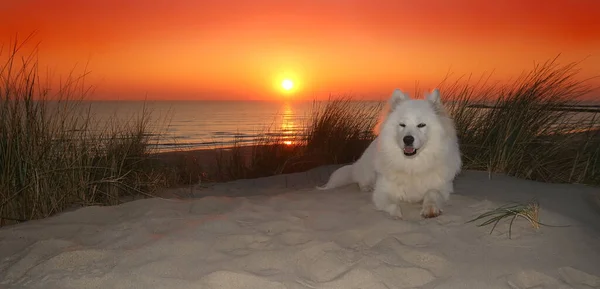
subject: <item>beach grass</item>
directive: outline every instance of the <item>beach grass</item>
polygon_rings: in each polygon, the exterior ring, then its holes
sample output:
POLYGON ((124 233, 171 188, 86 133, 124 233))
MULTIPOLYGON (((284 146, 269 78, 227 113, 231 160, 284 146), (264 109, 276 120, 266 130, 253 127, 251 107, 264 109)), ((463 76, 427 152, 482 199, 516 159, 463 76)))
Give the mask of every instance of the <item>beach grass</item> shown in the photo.
POLYGON ((507 85, 489 85, 484 82, 473 84, 465 84, 457 81, 441 88, 445 96, 453 100, 448 106, 456 124, 466 169, 485 170, 491 173, 502 173, 521 178, 547 182, 599 184, 600 114, 589 113, 584 117, 568 108, 580 103, 580 97, 592 91, 586 80, 580 80, 576 63, 559 65, 556 58, 537 65, 507 85))
POLYGON ((483 222, 477 225, 478 227, 487 226, 493 224, 490 233, 491 235, 501 220, 510 218, 508 232, 509 240, 512 236, 512 227, 515 220, 520 217, 528 221, 532 227, 536 230, 540 228, 540 225, 546 225, 539 222, 539 212, 540 208, 539 204, 536 200, 532 200, 525 203, 516 203, 506 204, 490 211, 484 213, 466 222, 468 223, 475 222, 475 221, 484 220, 483 222))
POLYGON ((501 206, 481 214, 465 223, 470 223, 478 221, 484 221, 477 225, 479 227, 488 226, 493 224, 489 233, 492 234, 501 220, 510 219, 508 226, 508 238, 512 239, 512 226, 517 218, 522 218, 529 222, 532 228, 536 230, 540 229, 541 226, 550 227, 569 227, 569 225, 551 225, 540 222, 540 204, 536 199, 532 199, 526 202, 512 202, 501 206))
POLYGON ((304 145, 308 154, 313 155, 317 155, 327 164, 341 164, 354 161, 359 158, 362 153, 375 137, 374 130, 379 116, 383 107, 383 103, 363 102, 357 102, 347 95, 336 97, 331 97, 326 103, 315 103, 304 134, 306 136, 304 145))
POLYGON ((142 164, 149 155, 148 144, 148 112, 144 111, 129 121, 114 122, 94 118, 83 101, 90 92, 90 87, 85 85, 85 73, 77 77, 71 75, 53 90, 46 86, 46 80, 41 78, 36 52, 26 54, 16 42, 1 54, 0 75, 0 226, 49 216, 77 206, 102 205, 111 205, 120 203, 124 197, 142 194, 149 194, 160 185, 162 178, 142 164), (103 120, 104 125, 95 130, 103 120))
POLYGON ((214 179, 221 181, 240 179, 263 177, 286 173, 300 172, 323 165, 348 163, 357 160, 370 143, 376 137, 373 132, 376 122, 381 110, 382 104, 377 102, 366 103, 354 101, 350 96, 346 95, 338 97, 332 97, 326 102, 314 101, 305 129, 294 135, 267 132, 249 147, 244 146, 237 142, 227 151, 219 150, 217 154, 216 170, 212 174, 214 179))

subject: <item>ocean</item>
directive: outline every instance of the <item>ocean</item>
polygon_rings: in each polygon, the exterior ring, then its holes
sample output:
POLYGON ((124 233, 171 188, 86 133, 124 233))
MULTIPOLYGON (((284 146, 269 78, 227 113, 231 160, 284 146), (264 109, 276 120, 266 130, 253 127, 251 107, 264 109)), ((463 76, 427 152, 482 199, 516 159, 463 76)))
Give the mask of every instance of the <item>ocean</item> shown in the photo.
MULTIPOLYGON (((257 101, 111 101, 92 101, 85 103, 90 105, 91 112, 96 119, 100 120, 96 127, 104 127, 101 122, 112 121, 123 123, 140 116, 145 109, 150 117, 149 124, 150 145, 159 152, 187 149, 210 149, 231 146, 235 143, 242 144, 250 144, 266 134, 283 136, 298 135, 308 123, 315 104, 311 101, 283 101, 279 102, 257 101)), ((590 112, 574 112, 576 115, 575 122, 590 112)), ((585 109, 600 110, 600 106, 596 102, 585 109)), ((366 105, 373 105, 377 102, 362 102, 366 105)))
POLYGON ((125 122, 134 119, 146 110, 149 116, 150 142, 157 151, 166 151, 186 149, 209 149, 230 146, 237 142, 238 144, 251 143, 266 134, 286 136, 299 133, 305 126, 309 118, 314 105, 312 101, 294 102, 239 101, 94 101, 88 103, 94 117, 100 121, 97 126, 102 127, 102 122, 109 121, 125 122))

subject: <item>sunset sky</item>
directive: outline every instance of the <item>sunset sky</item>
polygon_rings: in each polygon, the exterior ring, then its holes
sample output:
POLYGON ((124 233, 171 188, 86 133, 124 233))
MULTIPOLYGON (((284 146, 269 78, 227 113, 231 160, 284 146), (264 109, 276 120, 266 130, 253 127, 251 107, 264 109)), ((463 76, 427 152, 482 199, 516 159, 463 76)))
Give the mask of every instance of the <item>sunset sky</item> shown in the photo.
POLYGON ((600 0, 550 1, 404 0, 343 1, 339 0, 299 1, 263 0, 242 1, 182 0, 178 1, 156 0, 4 0, 0 5, 0 40, 5 46, 2 57, 6 57, 6 45, 18 35, 20 40, 37 30, 30 44, 40 43, 39 58, 42 65, 49 68, 57 78, 65 75, 75 67, 78 72, 87 64, 91 73, 87 81, 96 87, 93 97, 97 99, 243 99, 261 100, 291 98, 309 99, 326 96, 330 93, 345 93, 377 99, 388 96, 395 87, 411 92, 418 80, 420 90, 432 89, 450 71, 457 76, 470 73, 477 75, 494 70, 495 79, 506 80, 533 66, 534 62, 542 62, 562 53, 560 62, 585 61, 580 65, 582 78, 600 75, 600 0), (295 86, 287 93, 280 87, 284 79, 291 79, 295 86))

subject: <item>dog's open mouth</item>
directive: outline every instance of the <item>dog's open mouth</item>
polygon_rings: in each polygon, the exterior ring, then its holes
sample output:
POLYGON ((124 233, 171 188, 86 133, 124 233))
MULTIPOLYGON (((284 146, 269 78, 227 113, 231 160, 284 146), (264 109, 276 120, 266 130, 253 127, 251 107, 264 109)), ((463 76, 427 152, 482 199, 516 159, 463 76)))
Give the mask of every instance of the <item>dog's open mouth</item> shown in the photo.
POLYGON ((416 154, 417 153, 417 149, 413 148, 415 147, 409 146, 405 146, 407 147, 404 147, 403 151, 406 156, 412 156, 416 154))

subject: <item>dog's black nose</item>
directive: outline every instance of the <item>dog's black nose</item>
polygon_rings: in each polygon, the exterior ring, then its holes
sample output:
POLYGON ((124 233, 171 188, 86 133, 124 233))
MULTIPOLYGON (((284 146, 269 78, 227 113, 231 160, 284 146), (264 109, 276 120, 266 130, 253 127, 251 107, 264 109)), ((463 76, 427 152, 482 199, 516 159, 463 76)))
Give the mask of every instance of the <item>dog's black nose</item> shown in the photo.
POLYGON ((403 138, 403 140, 404 144, 408 146, 411 146, 412 145, 414 141, 414 137, 409 135, 408 135, 403 138))

